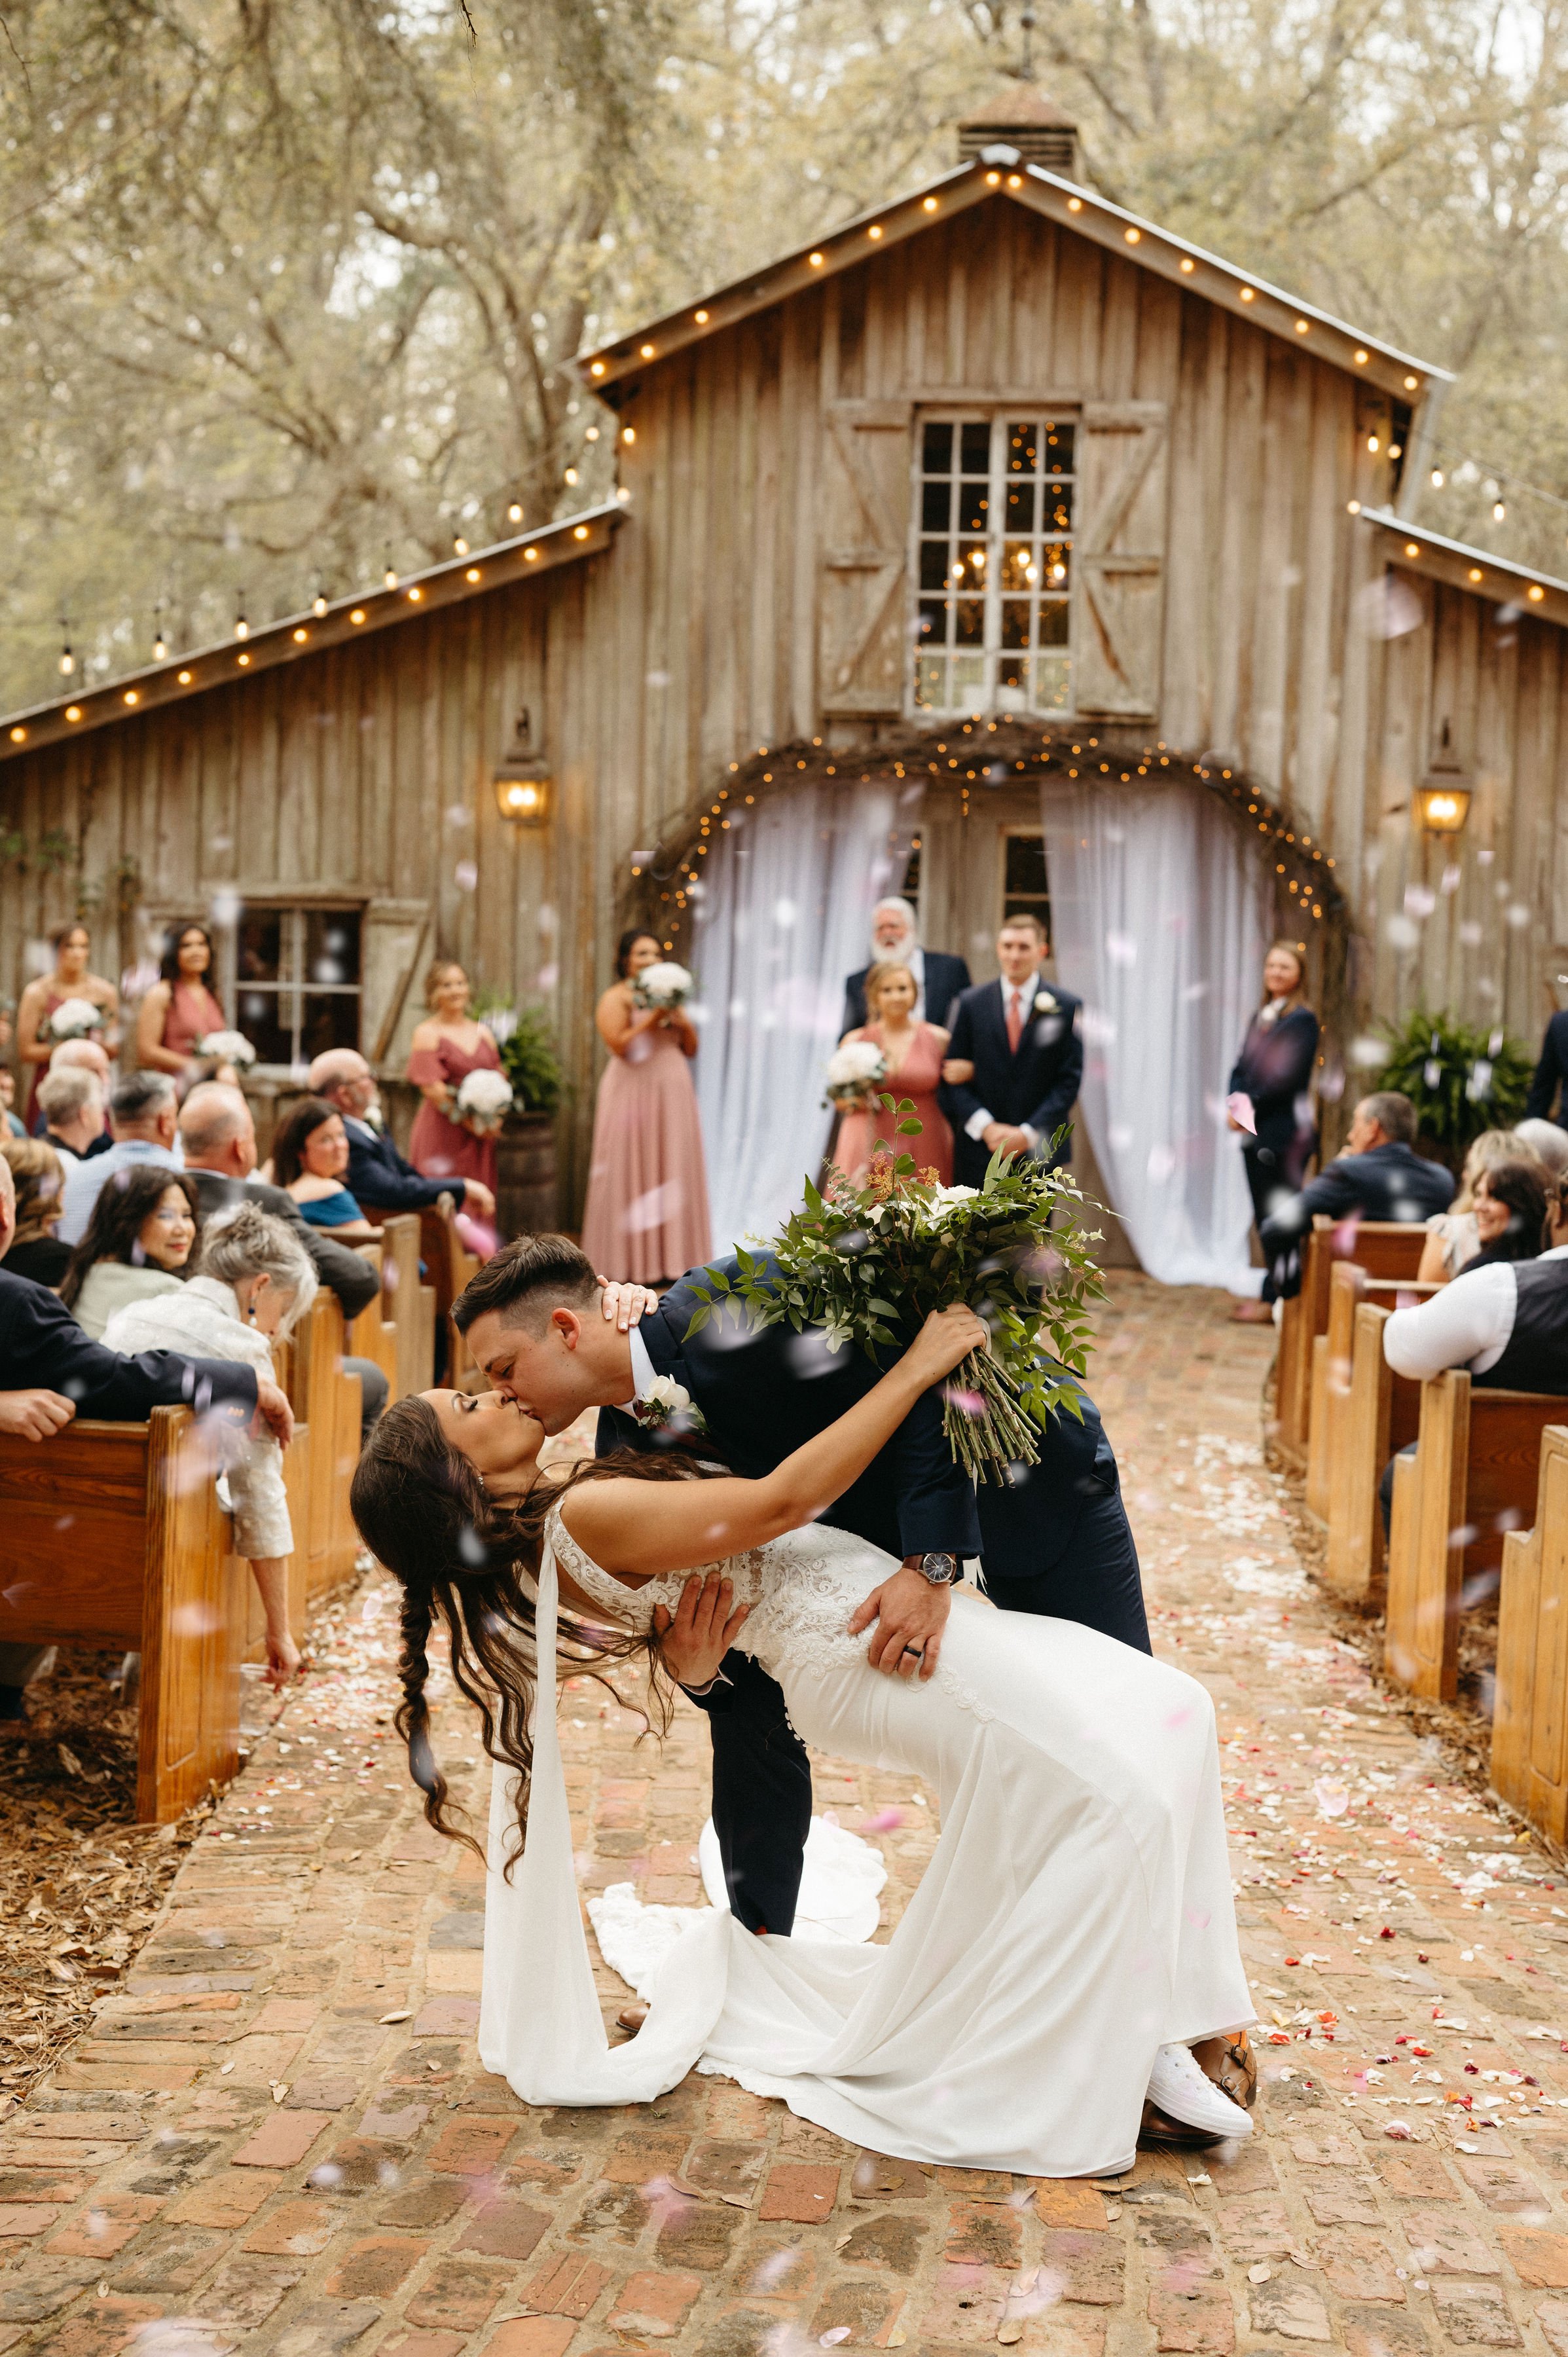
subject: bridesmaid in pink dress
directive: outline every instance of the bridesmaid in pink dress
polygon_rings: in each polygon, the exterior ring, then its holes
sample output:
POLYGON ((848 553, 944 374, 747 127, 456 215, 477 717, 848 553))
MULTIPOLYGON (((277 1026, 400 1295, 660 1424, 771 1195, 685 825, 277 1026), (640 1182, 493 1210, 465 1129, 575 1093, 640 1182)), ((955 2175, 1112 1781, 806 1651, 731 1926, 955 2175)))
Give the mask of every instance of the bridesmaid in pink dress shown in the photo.
MULTIPOLYGON (((141 1002, 136 1027, 136 1059, 139 1068, 165 1071, 188 1082, 198 1075, 197 1040, 228 1028, 224 1014, 209 985, 214 962, 212 940, 203 925, 194 922, 172 928, 166 941, 158 980, 141 1002)), ((233 1080, 232 1067, 224 1067, 219 1076, 233 1080)))
POLYGON ((875 1147, 885 1145, 894 1155, 908 1150, 919 1169, 934 1168, 941 1184, 952 1183, 953 1135, 935 1095, 950 1034, 939 1026, 911 1020, 918 995, 914 975, 907 965, 889 961, 875 966, 865 979, 865 998, 873 1021, 847 1034, 843 1043, 869 1040, 882 1049, 889 1071, 876 1093, 912 1101, 923 1129, 918 1136, 897 1136, 897 1114, 879 1106, 873 1111, 851 1111, 843 1120, 832 1159, 851 1178, 863 1178, 875 1147))
MULTIPOLYGON (((456 1093, 468 1073, 479 1070, 501 1071, 501 1062, 492 1034, 470 1015, 471 986, 464 969, 455 962, 436 960, 425 976, 425 1003, 431 1013, 413 1031, 407 1072, 424 1098, 411 1135, 409 1160, 424 1177, 473 1178, 496 1194, 498 1154, 495 1134, 480 1136, 455 1116, 456 1093)), ((486 1259, 497 1248, 494 1232, 467 1214, 457 1213, 458 1228, 470 1250, 486 1259)))
POLYGON ((611 1057, 599 1085, 581 1245, 596 1269, 608 1276, 650 1284, 675 1278, 710 1257, 713 1243, 700 1123, 689 1060, 697 1052, 697 1032, 682 1010, 639 1009, 632 996, 631 977, 664 957, 660 943, 650 934, 633 931, 623 934, 617 951, 617 980, 600 999, 595 1020, 611 1057))

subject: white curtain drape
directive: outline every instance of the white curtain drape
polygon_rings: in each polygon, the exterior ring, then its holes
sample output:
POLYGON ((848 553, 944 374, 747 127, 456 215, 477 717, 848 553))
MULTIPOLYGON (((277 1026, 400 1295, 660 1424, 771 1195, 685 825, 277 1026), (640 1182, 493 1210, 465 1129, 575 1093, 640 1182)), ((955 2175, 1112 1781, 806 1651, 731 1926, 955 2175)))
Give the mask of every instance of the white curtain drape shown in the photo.
POLYGON ((729 831, 715 832, 696 914, 692 950, 701 1039, 695 1076, 708 1168, 714 1249, 722 1254, 748 1234, 768 1232, 800 1200, 804 1177, 815 1177, 831 1127, 822 1102, 826 1062, 838 1040, 845 976, 867 963, 870 913, 875 901, 897 887, 908 853, 908 834, 897 825, 894 793, 884 787, 818 787, 781 794, 752 811, 732 810, 729 831))
POLYGON ((1106 1187, 1147 1273, 1166 1283, 1223 1285, 1239 1293, 1256 1293, 1259 1273, 1249 1269, 1250 1200, 1237 1136, 1225 1126, 1226 1081, 1259 996, 1262 963, 1269 937, 1265 879, 1237 831, 1205 791, 1177 784, 1150 791, 1051 785, 1043 794, 1057 974, 1083 1001, 1084 1074, 1079 1101, 1106 1187))

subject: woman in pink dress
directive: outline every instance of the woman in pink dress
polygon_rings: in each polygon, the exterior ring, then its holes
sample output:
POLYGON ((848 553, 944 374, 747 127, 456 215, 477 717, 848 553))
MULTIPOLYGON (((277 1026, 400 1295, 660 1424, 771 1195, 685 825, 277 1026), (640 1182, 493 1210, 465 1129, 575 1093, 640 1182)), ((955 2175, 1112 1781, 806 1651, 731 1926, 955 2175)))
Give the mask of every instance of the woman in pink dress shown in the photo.
POLYGON ((53 934, 54 972, 33 979, 23 992, 17 1010, 16 1048, 23 1066, 30 1069, 23 1121, 30 1135, 37 1116, 37 1089, 56 1048, 47 1024, 57 1008, 70 999, 86 999, 102 1010, 103 1025, 98 1035, 110 1057, 118 1050, 119 996, 112 982, 90 972, 91 941, 86 924, 75 920, 53 934))
POLYGON ((697 1033, 682 1009, 639 1008, 631 990, 634 976, 663 959, 661 945, 651 934, 632 930, 622 935, 617 952, 617 979, 600 999, 595 1020, 611 1057, 599 1084, 582 1243, 585 1254, 605 1275, 651 1284, 672 1279, 708 1259, 713 1249, 701 1128, 689 1060, 697 1052, 697 1033))
MULTIPOLYGON (((470 1014, 471 987, 465 970, 454 961, 436 960, 425 978, 425 1002, 430 1014, 413 1031, 407 1071, 424 1099, 413 1128, 408 1157, 416 1170, 424 1177, 474 1178, 496 1194, 498 1153, 495 1134, 479 1135, 456 1110, 456 1094, 467 1074, 477 1071, 501 1071, 501 1062, 492 1034, 470 1014)), ((496 1249, 496 1238, 492 1230, 460 1212, 456 1222, 469 1250, 487 1259, 496 1249)))
MULTIPOLYGON (((213 943, 205 927, 197 921, 169 929, 160 968, 160 978, 141 1002, 136 1027, 136 1060, 139 1068, 167 1072, 188 1084, 198 1077, 207 1077, 207 1068, 196 1053, 198 1039, 228 1028, 224 1013, 210 986, 214 965, 213 943)), ((232 1067, 225 1067, 213 1077, 234 1079, 232 1067)))
POLYGON ((918 988, 908 966, 891 961, 875 964, 865 979, 865 999, 872 1018, 865 1027, 849 1032, 841 1045, 870 1040, 882 1049, 887 1067, 886 1079, 877 1085, 876 1094, 912 1100, 922 1128, 919 1136, 897 1136, 899 1114, 882 1106, 845 1114, 832 1158, 851 1178, 863 1178, 875 1149, 883 1146, 895 1155, 909 1151, 919 1169, 934 1168, 940 1184, 952 1182, 953 1135, 935 1095, 950 1034, 939 1026, 912 1020, 918 988))

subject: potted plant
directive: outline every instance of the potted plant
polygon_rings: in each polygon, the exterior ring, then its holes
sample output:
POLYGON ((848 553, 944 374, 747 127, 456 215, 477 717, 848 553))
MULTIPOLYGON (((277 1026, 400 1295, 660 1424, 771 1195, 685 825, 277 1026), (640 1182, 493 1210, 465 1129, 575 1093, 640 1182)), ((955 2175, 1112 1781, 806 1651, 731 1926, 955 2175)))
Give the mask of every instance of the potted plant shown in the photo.
POLYGON ((554 1123, 564 1085, 558 1046, 545 1010, 536 1006, 518 1009, 508 1001, 479 1006, 479 1017, 495 1038, 504 1072, 513 1090, 514 1103, 502 1121, 498 1139, 498 1227, 502 1239, 553 1231, 557 1221, 557 1157, 554 1123))
POLYGON ((1531 1078, 1532 1063, 1526 1047, 1500 1027, 1466 1026, 1450 1016, 1417 1009, 1399 1024, 1382 1026, 1386 1054, 1379 1071, 1368 1074, 1367 1086, 1404 1092, 1416 1107, 1421 1148, 1458 1175, 1470 1143, 1486 1129, 1510 1127, 1522 1114, 1531 1078))

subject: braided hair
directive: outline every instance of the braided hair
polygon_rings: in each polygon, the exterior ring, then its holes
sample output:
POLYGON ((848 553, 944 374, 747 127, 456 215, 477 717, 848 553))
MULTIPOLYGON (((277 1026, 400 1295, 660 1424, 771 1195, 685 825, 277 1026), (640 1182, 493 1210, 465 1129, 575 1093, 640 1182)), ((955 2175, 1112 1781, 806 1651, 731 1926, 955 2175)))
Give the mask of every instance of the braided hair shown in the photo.
MULTIPOLYGON (((448 1785, 434 1754, 426 1695, 430 1641, 437 1613, 446 1628, 454 1683, 479 1714, 484 1749, 492 1760, 515 1770, 520 1780, 517 1842, 507 1861, 508 1874, 521 1853, 532 1750, 529 1722, 537 1680, 535 1608, 518 1574, 538 1575, 546 1518, 567 1490, 585 1480, 627 1475, 651 1480, 694 1477, 699 1469, 679 1449, 648 1456, 625 1448, 575 1468, 561 1484, 541 1479, 523 1498, 492 1499, 473 1464, 449 1443, 429 1402, 410 1394, 389 1407, 371 1430, 352 1478, 352 1516, 366 1544, 402 1587, 399 1676, 403 1695, 393 1721, 407 1745, 410 1774, 425 1794, 424 1815, 434 1829, 485 1856, 477 1839, 448 1815, 448 1785)), ((592 1676, 620 1704, 606 1673, 609 1663, 646 1657, 653 1673, 650 1725, 661 1735, 671 1721, 671 1689, 651 1632, 617 1631, 576 1619, 563 1609, 558 1619, 558 1665, 565 1674, 592 1676)))

